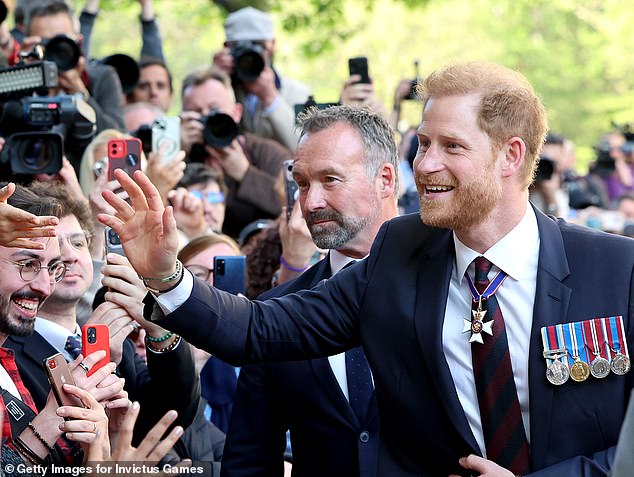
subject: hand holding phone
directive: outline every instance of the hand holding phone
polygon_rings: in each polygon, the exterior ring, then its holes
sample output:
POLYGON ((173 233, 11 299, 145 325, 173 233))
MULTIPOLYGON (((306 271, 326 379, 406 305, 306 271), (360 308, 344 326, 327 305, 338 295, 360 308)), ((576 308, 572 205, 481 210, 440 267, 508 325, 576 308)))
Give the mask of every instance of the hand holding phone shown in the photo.
POLYGON ((103 366, 107 365, 110 361, 109 327, 104 324, 89 324, 82 326, 82 352, 83 356, 87 356, 98 350, 103 350, 106 352, 106 356, 99 361, 91 368, 86 376, 90 376, 103 366))
POLYGON ((108 180, 115 180, 114 171, 117 169, 123 169, 131 177, 136 170, 141 170, 142 144, 138 138, 130 138, 128 139, 113 139, 109 141, 107 146, 108 164, 108 180))
POLYGON ((116 253, 120 255, 125 256, 125 252, 121 243, 120 237, 118 235, 110 226, 106 226, 104 231, 105 235, 105 254, 112 253, 116 253))
POLYGON ((292 175, 293 160, 286 160, 283 164, 284 175, 285 179, 286 207, 287 220, 290 217, 292 209, 299 195, 299 188, 292 175))
POLYGON ((84 407, 80 399, 73 395, 66 393, 63 389, 63 384, 69 384, 76 385, 69 367, 64 357, 60 352, 45 359, 43 364, 46 372, 47 377, 54 395, 59 406, 75 406, 84 407))
POLYGON ((360 83, 371 84, 371 80, 369 76, 368 63, 367 57, 355 57, 348 60, 349 70, 350 76, 354 75, 358 75, 362 78, 357 82, 360 83))

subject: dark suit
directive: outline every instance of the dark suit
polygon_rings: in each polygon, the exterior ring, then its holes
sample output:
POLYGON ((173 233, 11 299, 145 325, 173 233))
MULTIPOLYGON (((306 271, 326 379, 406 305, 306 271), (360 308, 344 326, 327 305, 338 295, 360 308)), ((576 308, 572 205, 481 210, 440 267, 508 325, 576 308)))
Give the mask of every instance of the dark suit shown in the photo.
MULTIPOLYGON (((229 477, 244 476, 283 475, 283 455, 286 444, 285 430, 290 429, 293 454, 293 476, 326 476, 333 477, 356 476, 375 477, 378 440, 378 414, 374 397, 365 422, 359 423, 337 381, 327 358, 319 358, 314 360, 248 365, 241 370, 223 458, 222 475, 229 477)), ((310 288, 332 275, 327 257, 297 278, 261 295, 262 300, 310 288)))
MULTIPOLYGON (((186 427, 194 420, 200 394, 199 380, 196 374, 190 346, 183 340, 173 352, 158 354, 147 351, 148 365, 137 355, 133 342, 125 339, 123 347, 123 357, 116 373, 125 379, 125 389, 132 401, 139 401, 141 408, 134 435, 143 437, 152 426, 170 409, 175 409, 178 413, 177 424, 186 427)), ((25 337, 10 336, 4 345, 14 350, 19 371, 25 385, 32 395, 38 411, 44 407, 50 388, 43 365, 43 360, 57 352, 47 340, 36 331, 31 336, 25 337)))
MULTIPOLYGON (((426 227, 415 214, 388 221, 379 232, 369 257, 320 284, 316 289, 264 302, 251 302, 221 293, 196 280, 190 298, 161 323, 228 361, 284 360, 335 354, 362 342, 373 372, 381 421, 378 469, 382 477, 459 474, 458 458, 479 451, 456 393, 441 342, 444 315, 455 252, 451 230, 426 227)), ((622 314, 630 348, 634 345, 634 242, 630 239, 606 234, 554 220, 536 211, 541 240, 529 357, 530 438, 531 470, 542 476, 604 475, 611 461, 633 382, 634 372, 578 383, 570 381, 557 388, 546 381, 540 330, 542 326, 622 314)), ((155 306, 156 319, 161 311, 155 306)))

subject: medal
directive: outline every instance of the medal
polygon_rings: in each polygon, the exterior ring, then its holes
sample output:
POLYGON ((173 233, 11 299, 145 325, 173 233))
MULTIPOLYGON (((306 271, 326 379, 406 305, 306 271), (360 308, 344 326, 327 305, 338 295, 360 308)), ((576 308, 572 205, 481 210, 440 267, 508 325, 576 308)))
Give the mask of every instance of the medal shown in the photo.
POLYGON ((608 340, 607 344, 614 355, 613 356, 610 363, 610 367, 613 373, 617 375, 625 375, 631 368, 631 363, 627 348, 623 326, 622 317, 620 316, 607 318, 606 328, 608 340))
MULTIPOLYGON (((592 338, 592 348, 588 343, 587 345, 594 357, 594 358, 590 364, 590 372, 593 377, 601 379, 608 376, 610 372, 610 362, 602 356, 602 348, 601 343, 605 344, 603 335, 603 331, 600 325, 598 330, 596 320, 588 320, 584 322, 584 338, 587 338, 587 331, 590 330, 590 334, 592 338)), ((605 351, 605 346, 602 347, 605 351)))
POLYGON ((484 301, 494 294, 501 285, 508 275, 500 270, 482 293, 478 292, 469 274, 465 270, 465 275, 472 297, 473 307, 477 304, 477 308, 472 310, 472 320, 464 319, 463 333, 471 332, 469 343, 477 342, 484 345, 483 333, 493 336, 493 328, 494 320, 490 320, 485 322, 483 320, 487 312, 482 305, 484 301))
POLYGON ((567 366, 558 359, 556 359, 547 366, 546 376, 549 382, 555 385, 562 385, 569 379, 570 373, 567 366))
POLYGON ((586 362, 580 360, 579 356, 573 356, 574 362, 570 367, 570 376, 574 381, 579 382, 585 381, 589 377, 590 373, 590 368, 586 362))

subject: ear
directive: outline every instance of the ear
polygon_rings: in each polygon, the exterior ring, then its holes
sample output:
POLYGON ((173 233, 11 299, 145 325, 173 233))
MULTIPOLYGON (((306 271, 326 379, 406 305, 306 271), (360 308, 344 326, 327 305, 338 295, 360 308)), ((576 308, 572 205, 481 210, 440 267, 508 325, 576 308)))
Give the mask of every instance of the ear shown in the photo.
POLYGON ((394 197, 395 192, 396 180, 396 172, 393 165, 388 163, 384 163, 380 168, 376 179, 379 186, 379 192, 381 198, 387 198, 394 197))
POLYGON ((502 161, 502 177, 509 177, 517 174, 525 160, 526 146, 522 138, 516 137, 511 137, 504 144, 500 152, 503 156, 502 161))

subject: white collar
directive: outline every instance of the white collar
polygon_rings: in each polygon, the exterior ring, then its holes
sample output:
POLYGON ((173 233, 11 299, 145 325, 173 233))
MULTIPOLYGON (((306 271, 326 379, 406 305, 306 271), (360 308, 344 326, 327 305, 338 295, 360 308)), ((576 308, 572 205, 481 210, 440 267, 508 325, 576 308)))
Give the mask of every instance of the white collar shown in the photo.
POLYGON ((345 266, 349 263, 361 259, 355 259, 347 256, 336 250, 331 249, 329 253, 329 260, 331 271, 331 275, 334 275, 338 272, 345 266))
POLYGON ((482 255, 513 279, 517 281, 521 277, 531 255, 539 246, 540 240, 536 216, 532 206, 528 204, 525 214, 519 223, 506 235, 483 254, 474 251, 461 242, 454 232, 455 256, 456 256, 455 269, 460 284, 466 271, 475 258, 482 255))

